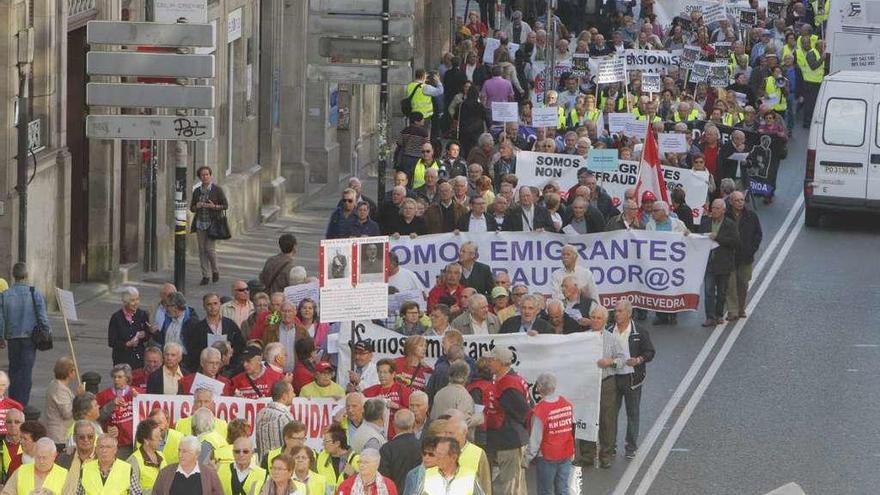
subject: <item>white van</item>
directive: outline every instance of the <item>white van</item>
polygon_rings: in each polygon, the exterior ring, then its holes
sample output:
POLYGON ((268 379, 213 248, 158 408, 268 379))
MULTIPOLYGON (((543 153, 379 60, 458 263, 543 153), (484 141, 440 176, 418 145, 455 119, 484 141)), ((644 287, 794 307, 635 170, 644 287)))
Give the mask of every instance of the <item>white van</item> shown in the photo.
POLYGON ((804 191, 806 204, 805 221, 806 226, 816 226, 822 213, 830 211, 869 211, 880 212, 880 72, 842 71, 826 77, 819 92, 809 136, 804 191))

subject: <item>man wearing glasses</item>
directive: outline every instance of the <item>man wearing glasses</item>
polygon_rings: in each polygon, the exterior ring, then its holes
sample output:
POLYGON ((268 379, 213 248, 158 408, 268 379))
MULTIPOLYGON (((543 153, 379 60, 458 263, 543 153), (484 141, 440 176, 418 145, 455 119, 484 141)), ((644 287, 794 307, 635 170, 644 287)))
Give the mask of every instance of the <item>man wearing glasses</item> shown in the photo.
POLYGON ((221 465, 218 469, 218 474, 224 495, 231 495, 240 493, 249 494, 255 494, 260 493, 267 474, 265 469, 257 466, 253 461, 254 449, 252 440, 248 437, 241 437, 236 439, 233 445, 234 462, 225 466, 221 465))
POLYGON ((351 227, 356 220, 355 207, 355 202, 357 197, 357 193, 354 189, 348 188, 342 192, 342 198, 339 206, 332 214, 325 233, 325 238, 330 239, 347 237, 350 233, 351 227))
POLYGON ((435 159, 433 147, 430 143, 424 143, 421 147, 421 153, 420 157, 415 164, 411 177, 410 189, 417 189, 425 184, 425 175, 427 169, 436 169, 439 173, 440 167, 440 163, 435 159))
POLYGON ((233 299, 221 305, 221 315, 234 321, 240 327, 254 311, 254 306, 249 297, 249 289, 246 282, 242 280, 237 280, 232 285, 233 299))

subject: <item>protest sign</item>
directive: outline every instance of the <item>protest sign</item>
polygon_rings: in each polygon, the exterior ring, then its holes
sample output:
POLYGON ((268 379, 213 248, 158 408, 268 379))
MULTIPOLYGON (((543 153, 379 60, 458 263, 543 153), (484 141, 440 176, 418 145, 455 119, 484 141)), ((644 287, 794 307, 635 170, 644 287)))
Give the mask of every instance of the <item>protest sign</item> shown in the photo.
MULTIPOLYGON (((412 270, 426 288, 433 286, 435 279, 449 263, 458 259, 458 250, 461 243, 471 240, 477 244, 481 262, 486 264, 495 272, 506 271, 514 284, 523 283, 536 293, 552 294, 551 274, 561 267, 561 248, 568 243, 577 248, 584 265, 590 269, 598 288, 598 302, 607 307, 613 307, 621 298, 627 298, 637 307, 649 310, 671 312, 692 311, 697 309, 708 254, 715 244, 703 236, 647 231, 614 231, 584 235, 570 235, 550 233, 521 232, 440 234, 397 239, 392 242, 392 250, 400 259, 400 266, 412 270)), ((638 167, 636 163, 633 167, 637 178, 638 167)), ((689 171, 675 168, 676 173, 689 171)))
POLYGON ((648 72, 655 73, 665 73, 668 69, 679 65, 680 57, 680 51, 675 51, 671 52, 659 50, 628 49, 623 52, 626 60, 626 66, 628 71, 638 70, 644 73, 648 72))
POLYGON ((703 20, 706 25, 721 21, 728 18, 726 12, 724 5, 708 3, 703 5, 702 10, 703 20))
POLYGON ((745 27, 754 27, 757 22, 757 13, 755 9, 741 9, 739 17, 740 24, 745 27))
POLYGON ((626 81, 626 59, 623 57, 613 57, 598 61, 597 80, 597 84, 608 84, 617 82, 626 81))
POLYGON ((537 128, 542 127, 556 128, 558 123, 558 107, 540 107, 532 109, 532 126, 537 128))
POLYGON ((284 291, 284 296, 286 301, 296 306, 303 300, 308 298, 312 300, 317 304, 319 301, 319 285, 317 281, 285 287, 284 291))
POLYGON ((659 151, 662 153, 683 153, 687 152, 687 142, 685 134, 677 133, 658 133, 658 141, 659 151))
POLYGON ((724 88, 730 84, 729 69, 727 65, 723 63, 714 63, 709 65, 708 80, 711 87, 724 88))
POLYGON ((675 20, 682 28, 683 33, 693 33, 693 23, 689 17, 680 16, 675 18, 675 20))
POLYGON ((662 85, 661 78, 660 74, 652 73, 646 73, 642 75, 642 92, 653 93, 659 93, 662 89, 662 85))
POLYGON ((198 389, 206 389, 211 391, 215 397, 222 396, 225 391, 225 384, 218 380, 209 377, 201 373, 196 373, 189 391, 183 391, 192 395, 198 389))
POLYGON ((633 119, 626 123, 623 133, 628 136, 644 140, 647 133, 649 124, 647 120, 643 120, 633 119))
MULTIPOLYGON (((584 332, 567 335, 543 335, 531 337, 524 334, 494 335, 464 335, 464 352, 475 360, 487 354, 497 346, 508 347, 513 353, 515 371, 529 383, 529 394, 535 402, 540 397, 534 389, 534 382, 541 373, 551 371, 558 377, 556 392, 570 401, 574 407, 575 436, 580 439, 596 441, 598 431, 598 413, 601 371, 595 364, 602 355, 602 335, 596 332, 584 332)), ((367 322, 360 323, 355 337, 357 341, 372 339, 375 360, 402 357, 406 337, 380 326, 367 322)), ((442 353, 439 337, 429 337, 424 362, 433 367, 442 353)), ((342 344, 340 348, 339 369, 348 369, 351 361, 350 346, 342 344)), ((339 384, 345 386, 346 375, 339 384)))
POLYGON ((713 44, 713 46, 715 49, 715 60, 726 60, 729 58, 732 48, 732 42, 722 42, 720 41, 713 44))
MULTIPOLYGON (((703 175, 692 170, 672 167, 662 167, 668 191, 680 187, 685 190, 687 201, 692 210, 695 224, 698 224, 705 213, 704 206, 708 191, 708 175, 703 175)), ((624 200, 626 190, 636 186, 639 176, 639 162, 622 160, 618 164, 618 170, 614 172, 596 172, 597 181, 611 197, 614 204, 621 204, 624 200)))
POLYGON ((589 55, 587 54, 576 53, 572 55, 572 66, 571 71, 573 76, 584 78, 589 75, 589 55))
POLYGON ((785 4, 784 0, 768 0, 767 5, 767 17, 771 19, 784 18, 785 4))
POLYGON ((617 149, 593 149, 589 151, 587 162, 587 169, 595 173, 598 172, 617 171, 618 165, 619 153, 617 149))
POLYGON ((683 47, 682 53, 680 59, 680 69, 692 69, 695 62, 699 60, 701 56, 701 49, 699 46, 690 45, 683 47))
POLYGON ((625 132, 626 126, 629 122, 634 121, 636 117, 631 113, 628 112, 624 113, 612 113, 608 114, 609 132, 612 133, 621 133, 625 132))
POLYGON ((519 122, 519 115, 518 104, 515 102, 492 102, 492 120, 498 122, 519 122))
POLYGON ((693 66, 689 76, 689 82, 694 83, 699 83, 706 82, 708 78, 710 65, 712 65, 708 62, 700 61, 696 61, 693 66))
MULTIPOLYGON (((306 424, 306 445, 313 449, 323 450, 323 430, 332 423, 333 416, 339 408, 343 407, 343 401, 326 398, 305 399, 296 397, 289 409, 296 420, 306 424)), ((171 425, 183 418, 189 417, 192 413, 193 397, 188 395, 140 394, 133 398, 133 428, 136 432, 139 422, 146 418, 153 409, 160 408, 165 412, 171 425)), ((216 417, 228 422, 234 419, 244 419, 251 425, 256 425, 259 412, 271 402, 271 398, 251 399, 236 397, 214 396, 216 417)))
POLYGON ((320 320, 326 323, 364 319, 381 319, 387 317, 387 237, 363 237, 344 239, 322 239, 319 246, 320 304, 320 320))
POLYGON ((527 185, 542 188, 548 181, 553 180, 559 184, 563 191, 577 183, 577 173, 579 169, 587 166, 587 160, 581 156, 552 153, 541 153, 522 151, 517 154, 517 175, 520 185, 527 185))

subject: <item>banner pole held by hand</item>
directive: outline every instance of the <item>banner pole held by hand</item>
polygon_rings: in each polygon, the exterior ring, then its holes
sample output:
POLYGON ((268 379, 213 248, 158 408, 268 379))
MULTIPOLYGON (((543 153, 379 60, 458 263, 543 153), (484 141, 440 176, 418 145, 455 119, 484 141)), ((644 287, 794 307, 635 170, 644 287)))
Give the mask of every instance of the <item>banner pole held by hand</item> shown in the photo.
POLYGON ((76 357, 76 353, 72 342, 72 338, 69 326, 68 319, 78 320, 73 293, 56 287, 56 297, 61 311, 68 342, 69 344, 78 382, 82 385, 82 381, 76 357))

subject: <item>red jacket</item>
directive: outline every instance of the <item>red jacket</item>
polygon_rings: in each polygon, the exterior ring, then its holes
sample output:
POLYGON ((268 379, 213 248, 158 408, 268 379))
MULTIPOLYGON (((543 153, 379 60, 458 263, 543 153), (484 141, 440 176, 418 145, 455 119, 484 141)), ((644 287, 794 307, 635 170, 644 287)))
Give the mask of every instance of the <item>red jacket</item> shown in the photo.
MULTIPOLYGON (((357 475, 348 478, 339 485, 336 494, 339 495, 352 495, 352 490, 356 481, 360 477, 357 475)), ((391 479, 383 476, 381 480, 384 484, 389 495, 397 495, 398 492, 394 483, 391 479)), ((375 484, 365 487, 364 493, 368 495, 378 495, 378 491, 377 486, 375 484)))
MULTIPOLYGON (((118 435, 117 440, 119 446, 131 446, 133 443, 133 411, 132 407, 133 395, 132 396, 133 387, 129 387, 123 397, 125 401, 125 405, 121 407, 117 406, 114 408, 109 419, 104 422, 103 427, 106 429, 115 425, 118 429, 118 435)), ((117 397, 114 389, 111 387, 100 391, 95 397, 98 403, 99 407, 103 407, 107 404, 114 401, 117 397)))
POLYGON ((10 409, 16 409, 23 412, 23 406, 15 400, 8 397, 3 397, 5 398, 0 399, 0 436, 5 436, 7 433, 6 421, 7 411, 10 409))
POLYGON ((300 394, 302 387, 314 381, 314 374, 300 361, 296 361, 293 373, 293 382, 292 382, 294 390, 297 396, 300 394))
MULTIPOLYGON (((389 387, 385 388, 380 384, 369 387, 363 391, 363 395, 367 398, 381 397, 396 403, 402 408, 408 408, 411 391, 409 388, 396 381, 389 387)), ((390 418, 388 428, 388 438, 394 438, 396 431, 393 424, 393 420, 394 414, 400 409, 394 408, 390 408, 390 418)))
POLYGON ((454 290, 450 291, 444 283, 435 286, 430 290, 427 303, 427 311, 430 312, 436 304, 439 304, 442 296, 448 295, 454 297, 456 304, 460 305, 462 292, 465 287, 461 284, 457 285, 454 290))
POLYGON ((263 397, 271 397, 271 388, 274 383, 283 379, 284 375, 268 367, 263 370, 262 376, 252 380, 257 387, 256 391, 251 384, 245 371, 233 377, 231 381, 234 389, 234 396, 252 399, 257 399, 263 397))
POLYGON ((495 383, 491 381, 483 379, 476 379, 466 387, 469 392, 476 390, 480 390, 482 398, 483 413, 485 420, 483 424, 478 427, 482 430, 489 428, 496 429, 500 427, 503 420, 503 416, 500 412, 497 389, 495 383))
MULTIPOLYGON (((195 372, 182 377, 178 382, 179 395, 192 395, 192 385, 196 375, 195 372)), ((224 383, 223 396, 233 396, 234 392, 234 387, 230 379, 218 374, 214 379, 224 383)))
POLYGON ((406 357, 400 357, 395 360, 395 380, 404 385, 409 387, 413 391, 419 390, 424 391, 428 381, 433 372, 433 368, 425 364, 414 367, 408 367, 406 364, 406 357))

